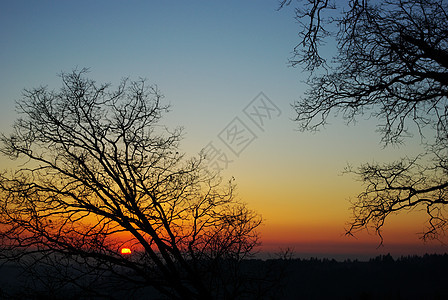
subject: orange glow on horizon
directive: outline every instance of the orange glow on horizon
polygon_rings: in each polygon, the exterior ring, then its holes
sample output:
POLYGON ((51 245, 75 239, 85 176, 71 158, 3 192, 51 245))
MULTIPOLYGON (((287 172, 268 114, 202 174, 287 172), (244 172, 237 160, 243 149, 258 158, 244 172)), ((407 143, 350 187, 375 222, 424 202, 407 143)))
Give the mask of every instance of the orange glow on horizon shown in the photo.
POLYGON ((123 247, 125 248, 121 248, 120 253, 126 255, 128 255, 132 253, 131 249, 129 248, 123 247))

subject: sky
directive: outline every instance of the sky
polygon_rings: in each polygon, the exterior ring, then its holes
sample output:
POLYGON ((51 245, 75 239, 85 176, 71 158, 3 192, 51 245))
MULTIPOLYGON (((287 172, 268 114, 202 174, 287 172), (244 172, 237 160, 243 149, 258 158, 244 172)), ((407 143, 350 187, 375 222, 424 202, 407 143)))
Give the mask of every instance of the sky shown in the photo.
MULTIPOLYGON (((424 218, 421 212, 415 211, 394 216, 387 221, 384 230, 384 246, 378 248, 380 240, 374 234, 361 233, 354 238, 344 236, 344 229, 350 219, 350 202, 363 188, 351 174, 341 174, 348 164, 356 166, 364 162, 390 162, 400 157, 418 153, 420 149, 412 140, 400 148, 384 148, 376 131, 377 121, 370 119, 361 120, 355 125, 347 126, 340 117, 332 117, 329 125, 317 133, 299 133, 291 104, 307 91, 304 82, 308 75, 302 69, 289 67, 288 60, 298 40, 298 27, 291 7, 277 11, 277 0, 238 1, 11 1, 2 0, 0 4, 0 131, 6 133, 16 118, 15 101, 21 98, 23 89, 44 85, 52 89, 61 88, 59 73, 86 67, 90 69, 88 76, 99 83, 111 83, 116 86, 122 78, 137 79, 141 77, 158 86, 172 110, 162 122, 170 127, 183 126, 185 134, 181 151, 194 156, 206 146, 228 159, 222 176, 234 177, 238 186, 237 197, 263 216, 262 249, 275 253, 290 247, 298 256, 364 257, 382 254, 407 255, 446 251, 438 242, 423 244, 417 233, 423 230, 424 218), (237 146, 231 144, 226 133, 236 127, 245 129, 244 142, 237 146), (259 114, 254 114, 254 107, 260 108, 259 114)), ((1 165, 8 166, 7 158, 1 157, 1 165)), ((336 48, 329 43, 327 49, 330 53, 336 48)))

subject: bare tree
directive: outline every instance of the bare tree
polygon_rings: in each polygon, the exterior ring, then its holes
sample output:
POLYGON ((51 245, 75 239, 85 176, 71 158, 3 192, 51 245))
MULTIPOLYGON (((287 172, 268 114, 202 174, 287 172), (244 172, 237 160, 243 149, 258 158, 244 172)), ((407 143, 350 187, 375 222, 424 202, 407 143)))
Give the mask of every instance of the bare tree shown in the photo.
MULTIPOLYGON (((437 238, 447 227, 447 217, 446 213, 448 177, 447 151, 448 141, 448 103, 448 3, 444 0, 384 0, 380 1, 354 0, 338 3, 327 0, 309 1, 297 12, 297 18, 303 22, 301 43, 295 49, 292 64, 301 63, 315 74, 309 78, 309 89, 303 98, 295 102, 294 107, 297 113, 296 120, 302 130, 316 130, 325 124, 330 113, 337 113, 345 118, 349 124, 362 114, 375 117, 381 122, 379 127, 384 145, 401 143, 412 134, 411 125, 421 137, 426 150, 416 158, 408 158, 389 164, 365 164, 354 171, 366 185, 365 191, 359 195, 353 206, 354 217, 348 229, 349 234, 372 225, 380 236, 385 219, 392 213, 417 207, 424 207, 428 215, 428 226, 422 238, 437 238), (320 51, 326 37, 336 38, 338 55, 330 61, 326 60, 320 51)), ((290 5, 291 1, 281 1, 281 7, 290 5)))
MULTIPOLYGON (((51 267, 58 272, 52 274, 62 282, 60 286, 82 287, 101 296, 101 289, 94 288, 92 282, 112 288, 121 282, 122 289, 134 290, 148 286, 173 299, 208 299, 241 293, 241 285, 229 284, 238 275, 227 270, 217 273, 227 264, 234 267, 251 254, 258 241, 257 228, 262 219, 234 198, 234 182, 223 184, 219 177, 207 172, 202 157, 187 159, 178 152, 182 133, 180 129, 170 130, 159 124, 162 114, 168 110, 157 87, 147 85, 144 80, 135 81, 123 80, 115 91, 107 84, 98 84, 86 78, 86 69, 61 74, 63 85, 59 91, 51 91, 44 87, 25 90, 23 97, 16 105, 21 116, 14 125, 12 135, 1 135, 1 152, 13 159, 25 159, 17 169, 2 172, 0 176, 0 218, 1 256, 8 259, 20 259, 42 271, 43 266, 51 267), (129 247, 134 251, 130 256, 118 252, 122 247, 129 247)), ((109 292, 108 297, 115 296, 109 292)))

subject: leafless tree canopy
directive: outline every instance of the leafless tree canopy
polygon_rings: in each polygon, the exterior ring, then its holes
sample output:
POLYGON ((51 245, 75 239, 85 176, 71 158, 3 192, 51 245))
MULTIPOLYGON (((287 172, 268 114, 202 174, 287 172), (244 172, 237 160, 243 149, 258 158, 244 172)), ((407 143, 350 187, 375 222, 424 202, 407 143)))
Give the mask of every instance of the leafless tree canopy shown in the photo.
POLYGON ((20 117, 14 125, 12 135, 1 135, 1 152, 13 159, 18 158, 25 162, 16 169, 3 171, 0 176, 0 221, 1 255, 9 259, 29 257, 61 267, 66 260, 66 266, 83 265, 76 277, 93 276, 94 271, 104 274, 118 274, 135 287, 151 286, 172 298, 193 299, 207 299, 228 293, 238 294, 242 285, 232 288, 222 272, 222 261, 237 263, 251 253, 258 242, 257 228, 261 221, 260 217, 234 198, 234 183, 222 184, 220 179, 205 170, 202 158, 187 159, 179 153, 180 129, 169 130, 158 123, 168 108, 156 86, 148 86, 144 80, 135 81, 123 80, 115 91, 107 84, 99 85, 85 77, 87 70, 61 74, 63 86, 59 91, 51 91, 44 87, 26 90, 17 107, 20 117), (135 250, 131 256, 121 255, 119 251, 124 245, 135 250))
MULTIPOLYGON (((298 1, 297 18, 302 22, 300 42, 293 53, 292 64, 304 64, 307 69, 314 72, 309 81, 310 87, 305 96, 293 104, 297 114, 296 120, 302 130, 316 130, 325 124, 329 115, 335 113, 343 116, 350 123, 363 114, 379 119, 382 141, 386 144, 402 143, 405 137, 411 135, 410 126, 415 127, 426 145, 427 151, 417 158, 406 159, 390 164, 365 164, 353 172, 357 173, 366 185, 366 189, 353 204, 354 218, 348 229, 349 233, 372 225, 379 234, 385 219, 391 213, 416 207, 426 208, 429 218, 428 229, 423 233, 424 238, 435 238, 446 229, 445 203, 448 181, 447 172, 448 120, 447 116, 448 78, 448 5, 447 0, 423 0, 409 1, 401 0, 363 1, 353 0, 342 2, 320 0, 298 1), (320 51, 327 35, 337 40, 337 56, 330 61, 326 60, 320 51)), ((292 5, 291 1, 282 1, 281 6, 292 5)))

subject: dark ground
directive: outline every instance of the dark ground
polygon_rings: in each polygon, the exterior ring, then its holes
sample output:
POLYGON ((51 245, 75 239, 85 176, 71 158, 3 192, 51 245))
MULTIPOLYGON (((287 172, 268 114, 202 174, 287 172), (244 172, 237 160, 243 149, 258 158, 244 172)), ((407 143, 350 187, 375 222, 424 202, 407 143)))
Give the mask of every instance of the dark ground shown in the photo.
MULTIPOLYGON (((407 257, 403 257, 394 260, 390 255, 380 256, 368 261, 350 261, 338 262, 334 260, 320 259, 252 260, 246 261, 245 268, 253 270, 281 270, 282 274, 275 299, 448 299, 448 254, 443 255, 431 255, 407 257)), ((46 295, 44 291, 37 293, 31 291, 29 281, 23 279, 23 275, 18 267, 9 263, 0 267, 0 299, 93 299, 88 297, 78 297, 73 294, 52 294, 53 296, 46 295)), ((150 290, 130 298, 129 294, 123 293, 123 299, 155 299, 160 297, 149 296, 150 290)), ((267 296, 261 299, 274 299, 267 296)))

